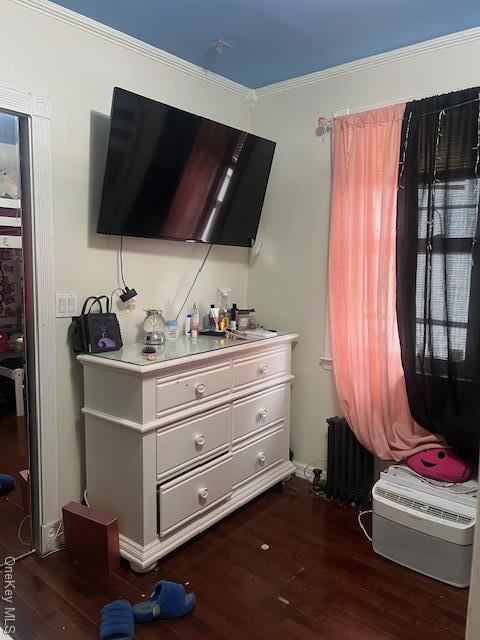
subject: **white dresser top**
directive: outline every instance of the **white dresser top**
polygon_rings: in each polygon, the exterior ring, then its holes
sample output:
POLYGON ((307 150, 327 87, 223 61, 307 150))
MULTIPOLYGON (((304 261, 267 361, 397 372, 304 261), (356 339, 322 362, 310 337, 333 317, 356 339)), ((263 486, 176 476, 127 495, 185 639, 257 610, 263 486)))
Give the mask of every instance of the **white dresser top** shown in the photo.
POLYGON ((158 346, 154 359, 148 359, 142 352, 144 345, 140 343, 125 345, 122 350, 93 354, 86 354, 77 356, 78 360, 84 364, 103 366, 133 370, 139 372, 146 372, 153 369, 162 368, 176 360, 192 361, 215 356, 221 351, 231 350, 240 351, 256 346, 273 347, 277 344, 294 341, 298 338, 297 334, 290 332, 278 332, 276 336, 270 337, 254 337, 243 340, 228 338, 219 338, 208 336, 200 336, 193 338, 182 335, 178 337, 176 341, 167 341, 163 346, 158 346))

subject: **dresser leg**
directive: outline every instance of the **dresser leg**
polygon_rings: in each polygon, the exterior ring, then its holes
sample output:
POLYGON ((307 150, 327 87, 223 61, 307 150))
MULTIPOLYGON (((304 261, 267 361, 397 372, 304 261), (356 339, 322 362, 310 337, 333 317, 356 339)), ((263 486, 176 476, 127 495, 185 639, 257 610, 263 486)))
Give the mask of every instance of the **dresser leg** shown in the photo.
POLYGON ((155 561, 151 564, 144 568, 139 564, 133 561, 130 561, 129 563, 131 570, 135 572, 135 573, 144 574, 148 573, 153 570, 154 570, 157 565, 157 561, 155 561))
POLYGON ((271 490, 274 492, 279 493, 283 493, 284 487, 284 483, 285 482, 281 481, 271 487, 271 490))

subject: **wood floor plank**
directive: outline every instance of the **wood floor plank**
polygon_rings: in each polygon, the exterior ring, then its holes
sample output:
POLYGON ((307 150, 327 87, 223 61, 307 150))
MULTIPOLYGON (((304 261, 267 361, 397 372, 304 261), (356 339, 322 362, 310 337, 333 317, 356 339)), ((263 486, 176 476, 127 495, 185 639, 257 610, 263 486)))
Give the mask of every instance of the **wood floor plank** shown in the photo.
MULTIPOLYGON (((13 492, 9 493, 8 496, 0 497, 0 564, 6 556, 18 556, 29 550, 31 544, 23 544, 18 537, 18 530, 25 516, 21 490, 19 482, 19 472, 28 468, 28 444, 26 423, 25 418, 18 418, 13 415, 0 413, 0 473, 12 475, 15 479, 17 484, 13 492)), ((21 539, 26 543, 30 543, 30 523, 28 521, 23 523, 21 531, 21 539)))

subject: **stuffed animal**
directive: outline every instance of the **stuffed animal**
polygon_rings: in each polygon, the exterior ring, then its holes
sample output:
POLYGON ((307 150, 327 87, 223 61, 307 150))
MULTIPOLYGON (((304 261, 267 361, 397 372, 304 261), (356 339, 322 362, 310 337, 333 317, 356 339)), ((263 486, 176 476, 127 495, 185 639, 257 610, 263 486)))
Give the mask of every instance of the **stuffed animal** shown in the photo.
POLYGON ((452 483, 458 483, 467 481, 470 477, 472 472, 471 466, 456 455, 452 449, 448 448, 432 448, 412 455, 407 458, 405 462, 414 471, 421 475, 438 481, 442 481, 452 483))

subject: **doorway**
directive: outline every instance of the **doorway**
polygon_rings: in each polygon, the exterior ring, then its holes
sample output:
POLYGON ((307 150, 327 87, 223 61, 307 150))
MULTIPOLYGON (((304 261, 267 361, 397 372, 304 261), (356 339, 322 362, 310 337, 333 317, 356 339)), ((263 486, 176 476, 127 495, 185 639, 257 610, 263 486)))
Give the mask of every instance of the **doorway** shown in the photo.
MULTIPOLYGON (((26 92, 0 86, 0 113, 18 117, 18 124, 21 189, 21 215, 9 216, 20 218, 23 270, 24 328, 27 339, 23 344, 24 364, 24 407, 27 430, 30 498, 30 517, 23 523, 30 527, 31 548, 43 556, 59 547, 60 507, 58 472, 58 440, 56 402, 57 395, 56 370, 53 244, 53 208, 51 142, 51 104, 49 99, 26 92)), ((0 246, 9 249, 14 247, 6 246, 4 238, 0 234, 0 246)), ((21 429, 15 432, 21 450, 21 429)), ((19 532, 26 543, 24 528, 19 532)), ((0 568, 6 559, 0 557, 0 568)), ((24 554, 32 553, 27 546, 24 554)))
POLYGON ((0 110, 0 565, 8 558, 18 558, 33 551, 31 484, 32 480, 31 467, 27 382, 27 351, 25 321, 25 292, 23 230, 25 217, 28 213, 28 207, 22 206, 24 193, 28 193, 26 182, 29 178, 28 165, 28 151, 22 143, 22 129, 26 124, 20 116, 0 110))

